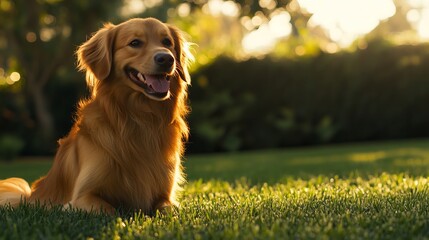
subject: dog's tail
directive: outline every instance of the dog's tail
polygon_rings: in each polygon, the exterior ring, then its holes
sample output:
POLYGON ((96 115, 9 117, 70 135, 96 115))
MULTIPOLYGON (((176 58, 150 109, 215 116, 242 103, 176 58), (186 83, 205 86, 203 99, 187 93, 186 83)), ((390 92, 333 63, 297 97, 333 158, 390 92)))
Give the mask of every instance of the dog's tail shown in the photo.
POLYGON ((9 204, 14 207, 19 205, 21 201, 25 200, 29 198, 31 194, 31 189, 29 185, 24 179, 18 178, 9 178, 4 180, 0 180, 0 206, 6 205, 9 204))

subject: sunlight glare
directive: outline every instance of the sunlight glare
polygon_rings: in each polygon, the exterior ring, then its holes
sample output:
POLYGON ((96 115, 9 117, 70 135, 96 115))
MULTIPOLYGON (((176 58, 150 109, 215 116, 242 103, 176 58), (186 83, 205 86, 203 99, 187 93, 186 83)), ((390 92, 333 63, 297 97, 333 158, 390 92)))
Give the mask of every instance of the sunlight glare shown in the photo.
POLYGON ((418 25, 417 30, 420 36, 425 39, 429 39, 429 7, 422 12, 422 15, 418 25))
POLYGON ((12 79, 10 77, 6 77, 5 80, 6 84, 8 85, 12 85, 16 82, 12 81, 12 79))
POLYGON ((291 34, 292 30, 292 25, 286 23, 290 23, 291 17, 289 13, 285 11, 284 11, 279 14, 272 17, 268 24, 271 31, 274 36, 274 37, 279 38, 285 37, 291 34))
POLYGON ((141 0, 124 0, 124 4, 121 10, 121 14, 124 16, 129 16, 142 13, 143 12, 146 10, 146 7, 143 1, 141 0))
POLYGON ((418 34, 422 39, 429 40, 429 0, 409 0, 407 1, 411 9, 408 11, 406 16, 408 21, 409 21, 418 34))
POLYGON ((37 39, 37 37, 35 33, 33 32, 28 32, 26 35, 26 40, 31 43, 35 42, 37 39))
POLYGON ((19 81, 21 77, 19 73, 17 72, 12 72, 10 75, 10 77, 11 81, 16 82, 18 82, 19 81))
POLYGON ((277 2, 274 0, 259 0, 259 6, 263 8, 270 9, 268 10, 272 10, 277 6, 277 2))
POLYGON ((240 11, 238 4, 233 1, 213 0, 209 0, 203 7, 202 9, 204 13, 214 15, 212 16, 217 16, 222 15, 230 17, 235 17, 239 15, 240 11))
POLYGON ((421 16, 418 10, 414 9, 412 9, 408 11, 406 16, 408 21, 413 24, 413 23, 417 23, 420 20, 421 16))
POLYGON ((238 16, 240 12, 238 5, 232 1, 227 1, 222 4, 222 12, 225 16, 234 17, 238 16))
POLYGON ((254 22, 252 17, 252 21, 253 25, 261 23, 260 27, 244 36, 242 43, 243 48, 246 53, 258 53, 263 54, 268 52, 272 50, 275 46, 278 40, 286 37, 290 35, 292 31, 292 26, 290 22, 291 18, 290 14, 286 11, 281 11, 271 16, 271 20, 267 23, 262 23, 262 19, 254 22))
POLYGON ((263 22, 264 24, 264 19, 260 16, 259 15, 255 15, 251 20, 253 25, 256 26, 260 26, 263 22))
POLYGON ((416 8, 428 8, 429 6, 429 1, 427 0, 407 0, 411 7, 416 8))
POLYGON ((0 86, 3 85, 12 85, 17 82, 21 79, 21 75, 17 72, 13 72, 8 76, 3 68, 0 68, 0 86))
POLYGON ((378 26, 381 21, 394 15, 396 11, 396 8, 392 0, 321 0, 317 1, 311 0, 298 0, 299 5, 311 14, 312 14, 308 24, 311 27, 315 27, 319 26, 326 30, 331 39, 343 46, 347 46, 358 37, 368 33, 378 26))
POLYGON ((190 3, 181 3, 177 8, 178 15, 181 17, 185 17, 189 16, 190 12, 191 12, 191 8, 189 4, 190 3))
POLYGON ((249 31, 254 29, 254 24, 253 26, 252 19, 248 16, 243 16, 240 21, 243 26, 249 31))
POLYGON ((161 5, 163 2, 163 0, 141 0, 143 1, 146 8, 151 8, 161 5))
POLYGON ((40 38, 43 42, 47 42, 51 40, 54 37, 56 33, 54 29, 52 28, 42 28, 40 31, 40 38))
POLYGON ((245 52, 250 53, 255 53, 259 52, 262 53, 270 51, 274 46, 275 43, 274 38, 270 37, 271 33, 267 24, 265 24, 261 26, 256 30, 249 33, 243 37, 242 44, 243 47, 245 52))

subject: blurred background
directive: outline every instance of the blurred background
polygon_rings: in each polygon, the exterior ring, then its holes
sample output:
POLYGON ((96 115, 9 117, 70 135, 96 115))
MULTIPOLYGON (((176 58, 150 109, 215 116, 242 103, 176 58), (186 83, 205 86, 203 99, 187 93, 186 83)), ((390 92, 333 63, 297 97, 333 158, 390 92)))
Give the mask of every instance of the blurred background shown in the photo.
POLYGON ((113 0, 106 2, 90 0, 0 0, 0 159, 11 159, 18 156, 52 155, 55 151, 57 139, 67 134, 72 124, 77 102, 88 94, 83 74, 76 71, 74 50, 106 22, 118 23, 133 17, 154 17, 177 26, 188 34, 188 39, 195 43, 193 50, 196 60, 192 67, 192 85, 190 89, 190 101, 192 112, 189 118, 191 137, 187 147, 187 154, 312 145, 335 143, 429 137, 429 0, 246 0, 240 1, 206 0, 183 1, 167 0, 113 0))

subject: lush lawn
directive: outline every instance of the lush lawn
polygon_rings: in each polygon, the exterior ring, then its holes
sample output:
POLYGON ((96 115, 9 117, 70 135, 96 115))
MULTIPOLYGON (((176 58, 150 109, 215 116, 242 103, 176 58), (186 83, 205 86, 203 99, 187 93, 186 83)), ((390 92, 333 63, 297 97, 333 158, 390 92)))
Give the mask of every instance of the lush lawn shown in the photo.
MULTIPOLYGON (((0 207, 0 239, 55 238, 70 239, 94 237, 111 239, 119 237, 126 239, 138 238, 189 239, 306 239, 310 238, 385 239, 429 239, 429 140, 408 141, 279 150, 259 151, 243 153, 188 156, 185 162, 189 183, 185 186, 180 208, 168 213, 151 217, 136 213, 126 213, 115 216, 94 215, 78 212, 65 212, 58 210, 46 210, 40 207, 24 206, 15 210, 0 207)), ((45 160, 31 161, 24 159, 10 164, 0 163, 0 177, 21 176, 30 181, 45 173, 51 164, 45 160)))

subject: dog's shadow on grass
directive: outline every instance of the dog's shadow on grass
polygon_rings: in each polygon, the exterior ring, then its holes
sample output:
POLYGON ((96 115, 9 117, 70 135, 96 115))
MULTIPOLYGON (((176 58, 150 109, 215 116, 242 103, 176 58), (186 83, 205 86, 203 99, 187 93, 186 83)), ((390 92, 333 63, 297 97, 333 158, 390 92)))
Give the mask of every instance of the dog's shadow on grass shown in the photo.
POLYGON ((13 208, 7 205, 0 207, 0 216, 1 222, 5 225, 3 229, 15 229, 12 234, 17 233, 13 236, 8 236, 12 239, 19 239, 19 236, 33 236, 36 238, 59 238, 62 236, 68 236, 72 239, 80 239, 90 237, 98 237, 96 236, 90 236, 95 232, 101 232, 108 225, 115 220, 115 216, 110 216, 103 214, 88 213, 83 211, 71 210, 64 210, 62 206, 57 206, 49 207, 38 204, 21 203, 18 207, 13 208))
POLYGON ((119 229, 136 221, 140 222, 155 218, 160 218, 172 216, 177 213, 178 209, 173 208, 167 211, 158 211, 148 214, 139 211, 120 208, 113 215, 97 211, 91 212, 75 209, 66 209, 59 205, 53 206, 48 206, 37 203, 31 204, 23 202, 17 207, 12 208, 10 205, 0 206, 0 226, 3 225, 3 229, 14 229, 14 231, 10 231, 10 239, 20 239, 20 236, 33 236, 36 238, 44 238, 55 239, 67 236, 71 239, 89 239, 87 238, 98 239, 103 238, 103 234, 112 235, 111 229, 119 229))

